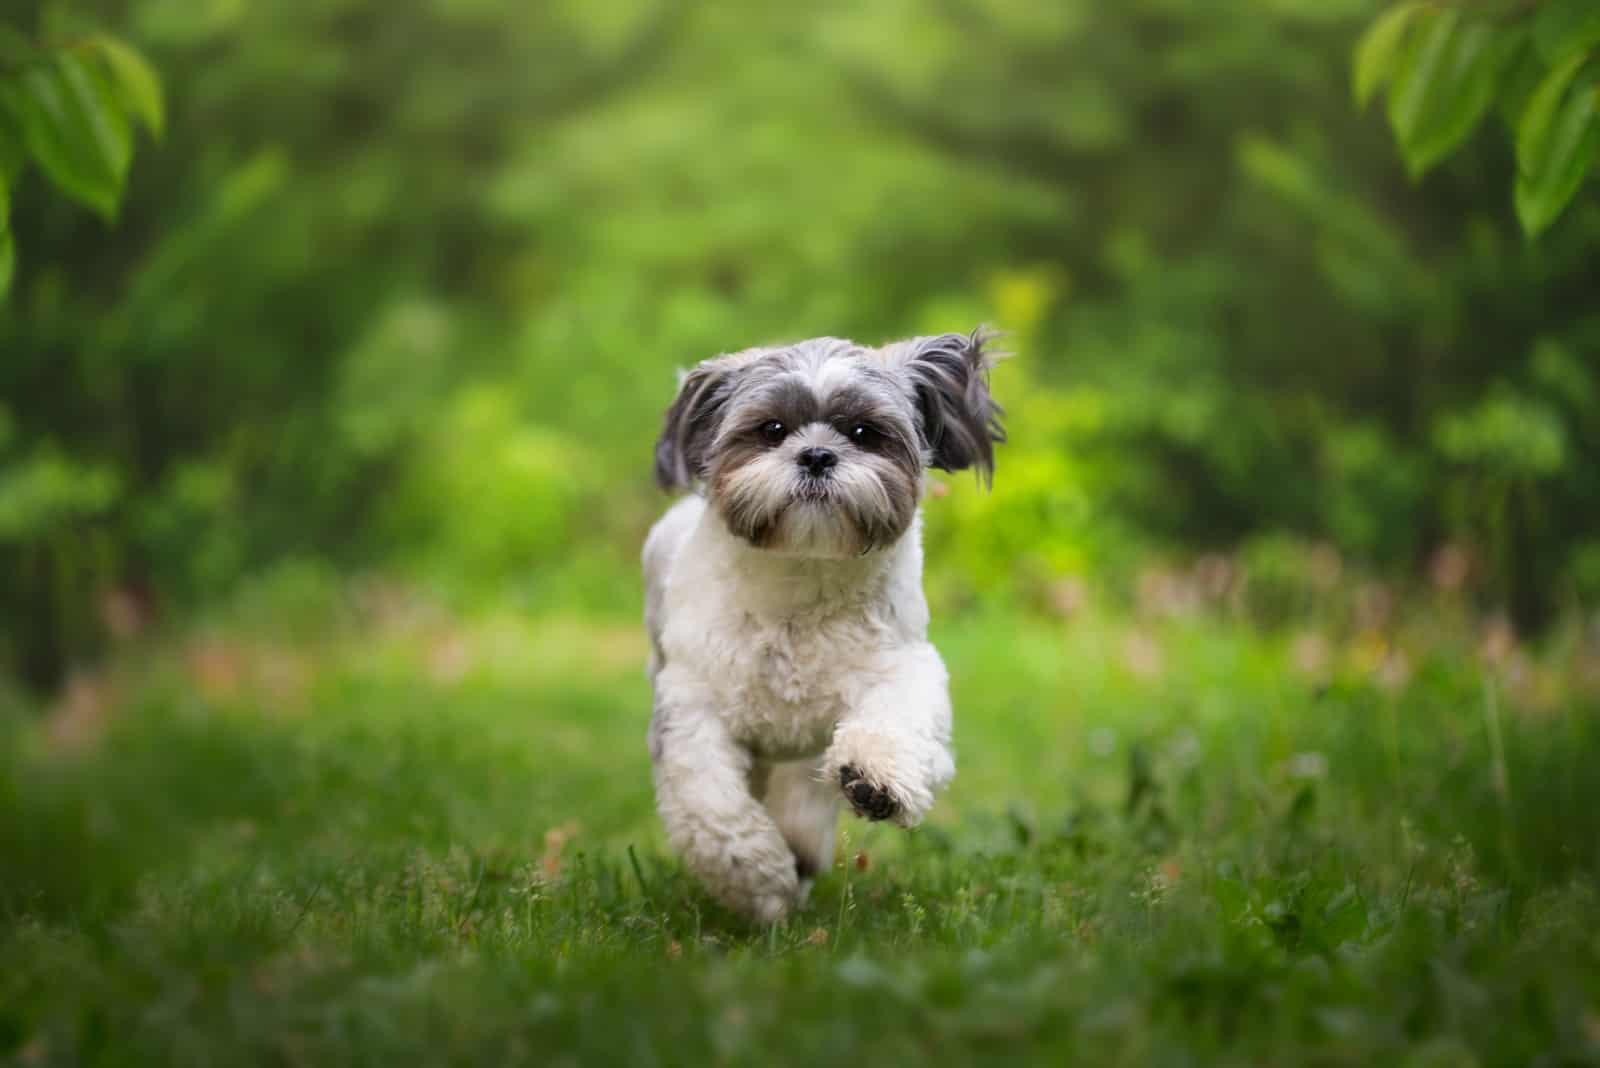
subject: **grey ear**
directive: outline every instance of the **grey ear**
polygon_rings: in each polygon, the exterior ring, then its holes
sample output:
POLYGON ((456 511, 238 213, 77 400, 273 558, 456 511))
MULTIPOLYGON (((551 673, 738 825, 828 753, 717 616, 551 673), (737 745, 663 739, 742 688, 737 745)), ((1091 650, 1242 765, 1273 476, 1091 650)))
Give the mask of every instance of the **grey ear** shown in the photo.
POLYGON ((994 444, 1007 440, 1000 418, 1004 411, 989 394, 988 371, 996 357, 985 350, 991 335, 980 329, 969 335, 953 333, 911 340, 905 370, 912 383, 932 466, 952 472, 974 467, 985 486, 992 481, 994 466, 994 444))
POLYGON ((725 358, 703 361, 683 376, 677 396, 667 411, 662 432, 656 444, 654 466, 656 482, 664 490, 688 489, 703 472, 707 456, 730 392, 731 369, 725 358))

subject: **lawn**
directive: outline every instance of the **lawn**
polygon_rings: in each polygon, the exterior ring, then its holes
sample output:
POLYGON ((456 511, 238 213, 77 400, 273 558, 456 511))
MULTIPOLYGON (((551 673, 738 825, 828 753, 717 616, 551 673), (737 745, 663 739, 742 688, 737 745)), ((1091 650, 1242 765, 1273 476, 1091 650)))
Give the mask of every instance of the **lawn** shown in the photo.
POLYGON ((807 911, 783 927, 752 931, 713 904, 667 854, 653 814, 644 734, 649 705, 640 628, 631 620, 453 613, 411 592, 374 583, 334 593, 251 602, 135 649, 43 711, 11 701, 0 781, 0 1054, 23 1064, 820 1063, 980 1062, 1025 1056, 1086 1064, 1571 1064, 1600 1062, 1600 784, 1592 670, 1561 631, 1536 655, 1488 642, 1440 608, 1378 631, 1346 621, 1261 627, 1217 607, 1145 612, 1076 607, 1064 617, 971 610, 935 628, 955 681, 959 775, 929 824, 912 833, 851 821, 807 911))

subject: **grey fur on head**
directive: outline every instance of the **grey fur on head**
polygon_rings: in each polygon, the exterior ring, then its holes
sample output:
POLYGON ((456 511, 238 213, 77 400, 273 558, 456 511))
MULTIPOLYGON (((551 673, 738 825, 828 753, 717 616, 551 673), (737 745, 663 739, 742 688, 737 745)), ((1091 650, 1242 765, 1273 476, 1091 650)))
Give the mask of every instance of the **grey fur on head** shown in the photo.
POLYGON ((1000 408, 989 395, 987 334, 976 332, 909 339, 874 349, 836 338, 819 338, 779 347, 752 349, 704 361, 685 375, 666 417, 655 455, 655 477, 664 490, 687 489, 698 484, 731 531, 754 546, 800 555, 858 555, 894 542, 912 524, 926 465, 952 471, 975 467, 984 484, 992 478, 995 443, 1005 440, 1000 408))

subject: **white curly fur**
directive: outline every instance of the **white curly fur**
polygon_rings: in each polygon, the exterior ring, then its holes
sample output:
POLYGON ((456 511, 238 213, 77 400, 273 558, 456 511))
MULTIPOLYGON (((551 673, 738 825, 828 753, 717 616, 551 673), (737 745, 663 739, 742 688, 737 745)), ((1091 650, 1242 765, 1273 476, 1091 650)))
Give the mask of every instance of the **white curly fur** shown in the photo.
POLYGON ((926 638, 928 611, 921 587, 920 516, 891 547, 845 559, 790 556, 759 549, 732 535, 701 496, 680 500, 653 528, 643 550, 656 703, 650 738, 658 806, 672 845, 714 897, 762 923, 778 922, 803 901, 810 881, 803 876, 830 868, 841 770, 848 765, 899 803, 893 819, 905 828, 918 824, 955 771, 949 747, 951 719, 945 666, 926 638))
POLYGON ((662 488, 692 490, 655 525, 645 545, 646 609, 655 697, 650 739, 658 806, 673 846, 708 889, 725 904, 760 922, 778 922, 805 899, 811 877, 831 866, 836 811, 842 795, 858 813, 914 827, 953 775, 946 670, 926 636, 919 502, 927 467, 992 473, 994 445, 1004 440, 1000 409, 989 396, 987 334, 911 338, 875 349, 828 337, 707 359, 683 377, 656 447, 655 471, 662 488))

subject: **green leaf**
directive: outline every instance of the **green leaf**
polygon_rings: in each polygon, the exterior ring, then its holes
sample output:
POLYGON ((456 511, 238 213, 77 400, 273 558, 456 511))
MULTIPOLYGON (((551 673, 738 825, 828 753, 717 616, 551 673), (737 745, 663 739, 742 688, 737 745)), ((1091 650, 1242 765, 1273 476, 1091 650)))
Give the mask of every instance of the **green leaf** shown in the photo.
POLYGON ((1428 124, 1418 133, 1413 152, 1414 165, 1419 171, 1425 171, 1453 152, 1469 138, 1493 104, 1500 76, 1516 42, 1485 23, 1476 23, 1452 35, 1451 66, 1446 74, 1448 89, 1439 98, 1439 106, 1430 110, 1428 124))
POLYGON ((44 172, 64 192, 86 204, 108 219, 114 217, 131 154, 131 136, 126 117, 117 105, 104 79, 81 59, 65 52, 54 55, 51 63, 28 70, 22 77, 22 123, 26 147, 44 172))
POLYGON ((141 54, 116 38, 103 34, 96 34, 86 44, 104 63, 129 112, 141 120, 153 136, 160 138, 164 132, 165 118, 164 98, 159 76, 141 54))
POLYGON ((1531 94, 1517 126, 1516 151, 1519 175, 1534 175, 1545 171, 1558 109, 1568 89, 1587 61, 1587 55, 1578 50, 1550 69, 1531 94))
POLYGON ((1549 0, 1541 5, 1533 21, 1532 39, 1546 61, 1553 64, 1559 62, 1575 51, 1586 51, 1600 44, 1600 6, 1596 6, 1592 0, 1549 0))
POLYGON ((1430 15, 1424 29, 1400 61, 1389 96, 1389 118, 1410 172, 1417 178, 1458 147, 1474 130, 1493 102, 1500 69, 1518 40, 1482 21, 1462 19, 1454 9, 1430 15))
POLYGON ((1519 220, 1528 236, 1535 236, 1550 226, 1577 193, 1600 154, 1600 85, 1590 81, 1569 94, 1551 125, 1538 169, 1519 172, 1515 193, 1515 204, 1519 220))
POLYGON ((1395 59, 1406 33, 1415 17, 1424 8, 1421 3, 1414 2, 1401 4, 1387 11, 1376 20, 1363 35, 1355 50, 1353 72, 1353 91, 1358 107, 1365 108, 1374 93, 1391 79, 1395 59))
POLYGON ((1437 72, 1444 63, 1451 36, 1459 20, 1459 14, 1453 10, 1426 13, 1423 29, 1409 41, 1398 58, 1389 95, 1388 114, 1392 128, 1403 147, 1409 143, 1422 122, 1429 92, 1435 89, 1437 72))
POLYGON ((1497 113, 1510 130, 1514 139, 1516 126, 1532 94, 1545 74, 1545 66, 1537 49, 1527 37, 1512 48, 1504 63, 1495 104, 1497 113))

